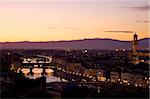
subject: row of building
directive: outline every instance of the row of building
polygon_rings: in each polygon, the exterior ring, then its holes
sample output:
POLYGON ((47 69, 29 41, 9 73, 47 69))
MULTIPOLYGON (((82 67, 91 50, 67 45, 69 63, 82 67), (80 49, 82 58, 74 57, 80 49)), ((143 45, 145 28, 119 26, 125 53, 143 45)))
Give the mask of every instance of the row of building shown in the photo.
POLYGON ((85 68, 81 63, 77 63, 67 62, 66 60, 62 59, 54 59, 54 60, 58 65, 59 66, 63 68, 68 71, 75 71, 75 72, 90 76, 96 77, 98 81, 109 81, 118 83, 122 84, 133 85, 137 87, 138 86, 144 87, 148 87, 150 79, 148 75, 148 74, 143 73, 135 71, 130 70, 124 71, 126 70, 116 70, 118 69, 107 70, 107 68, 94 68, 96 69, 90 68, 85 68))

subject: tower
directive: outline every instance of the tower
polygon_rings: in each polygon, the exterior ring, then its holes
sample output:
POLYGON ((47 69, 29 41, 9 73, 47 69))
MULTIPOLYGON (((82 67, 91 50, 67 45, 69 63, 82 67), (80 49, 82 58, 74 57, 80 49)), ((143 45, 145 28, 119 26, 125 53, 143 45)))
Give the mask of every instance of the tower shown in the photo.
POLYGON ((132 48, 132 52, 133 62, 136 63, 138 59, 137 55, 138 57, 138 35, 135 33, 133 36, 133 41, 132 48))
POLYGON ((133 37, 133 44, 132 49, 133 51, 133 55, 137 56, 138 44, 138 37, 136 33, 135 33, 133 37))

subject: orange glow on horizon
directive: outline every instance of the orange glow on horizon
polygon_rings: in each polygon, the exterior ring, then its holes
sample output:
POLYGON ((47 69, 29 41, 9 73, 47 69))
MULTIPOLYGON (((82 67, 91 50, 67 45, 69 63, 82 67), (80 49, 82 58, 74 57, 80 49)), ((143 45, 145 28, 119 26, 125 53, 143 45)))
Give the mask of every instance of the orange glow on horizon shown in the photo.
POLYGON ((148 3, 145 1, 132 1, 134 2, 128 1, 120 1, 116 0, 112 1, 77 1, 79 2, 73 1, 62 1, 53 2, 51 1, 42 1, 42 0, 38 2, 36 1, 29 2, 25 1, 0 1, 0 42, 4 42, 9 41, 7 42, 24 41, 48 41, 71 40, 76 40, 88 38, 108 38, 120 40, 133 40, 133 33, 127 33, 123 31, 130 31, 137 32, 139 39, 146 38, 150 38, 149 32, 149 28, 148 14, 148 10, 141 11, 137 9, 130 9, 124 7, 135 6, 142 6, 148 3), (107 31, 115 31, 113 32, 105 32, 107 31))

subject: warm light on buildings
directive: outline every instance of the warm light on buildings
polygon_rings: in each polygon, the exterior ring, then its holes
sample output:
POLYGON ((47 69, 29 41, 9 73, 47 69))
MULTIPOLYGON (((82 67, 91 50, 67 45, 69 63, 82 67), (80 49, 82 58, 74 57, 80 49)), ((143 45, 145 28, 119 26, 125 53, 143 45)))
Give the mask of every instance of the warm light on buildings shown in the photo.
POLYGON ((111 82, 115 82, 115 80, 111 80, 111 82))
POLYGON ((30 62, 26 59, 23 59, 25 60, 21 63, 28 63, 30 62))
POLYGON ((149 81, 147 79, 147 84, 149 84, 149 81))
POLYGON ((74 73, 77 75, 78 75, 78 73, 74 73))
POLYGON ((17 73, 20 73, 18 72, 22 69, 20 68, 18 68, 17 73))
POLYGON ((58 70, 61 70, 61 68, 58 68, 58 70))
POLYGON ((79 76, 81 76, 81 73, 79 73, 79 76))
POLYGON ((30 61, 33 59, 28 58, 25 60, 30 61))
POLYGON ((34 67, 38 67, 38 65, 34 65, 34 67))
POLYGON ((128 81, 126 80, 121 81, 124 83, 128 83, 128 81))
POLYGON ((21 68, 22 73, 24 73, 25 77, 30 71, 31 70, 27 68, 23 68, 22 70, 21 68))
POLYGON ((53 73, 55 71, 51 69, 45 69, 45 72, 48 73, 53 73))
POLYGON ((98 80, 101 81, 106 81, 106 77, 98 77, 98 80))
POLYGON ((36 74, 40 74, 44 71, 43 70, 42 68, 34 68, 33 67, 32 72, 36 74))
POLYGON ((89 75, 85 75, 88 77, 89 77, 89 75))
POLYGON ((130 85, 130 83, 127 83, 127 85, 130 85))
POLYGON ((36 59, 32 59, 30 63, 37 63, 36 59))
POLYGON ((139 84, 135 84, 135 87, 139 86, 137 85, 139 84))
POLYGON ((66 70, 64 69, 61 70, 64 72, 66 72, 66 70))

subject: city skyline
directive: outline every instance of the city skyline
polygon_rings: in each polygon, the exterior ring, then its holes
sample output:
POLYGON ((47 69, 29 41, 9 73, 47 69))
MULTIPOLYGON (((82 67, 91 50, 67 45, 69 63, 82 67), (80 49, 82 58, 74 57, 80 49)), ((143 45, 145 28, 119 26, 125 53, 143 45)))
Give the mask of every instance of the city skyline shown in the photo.
POLYGON ((148 20, 149 16, 150 7, 149 6, 149 2, 146 0, 99 0, 95 1, 88 0, 90 1, 84 0, 79 1, 70 0, 64 1, 66 0, 53 1, 55 0, 26 0, 28 1, 23 0, 17 1, 19 0, 2 0, 0 3, 0 21, 2 22, 0 28, 0 42, 4 42, 7 41, 11 42, 20 41, 48 41, 71 40, 75 40, 87 38, 108 38, 120 40, 133 40, 133 34, 135 31, 138 35, 139 39, 146 38, 150 38, 148 26, 150 21, 148 20))

